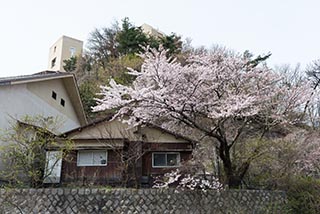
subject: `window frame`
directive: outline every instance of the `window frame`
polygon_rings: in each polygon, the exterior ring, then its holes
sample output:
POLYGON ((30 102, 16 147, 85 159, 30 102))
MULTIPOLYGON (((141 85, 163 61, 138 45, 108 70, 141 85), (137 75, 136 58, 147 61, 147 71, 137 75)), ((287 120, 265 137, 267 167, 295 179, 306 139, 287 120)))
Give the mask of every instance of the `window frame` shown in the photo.
POLYGON ((77 153, 77 166, 83 167, 81 166, 107 166, 108 164, 108 150, 78 150, 77 153), (92 157, 92 163, 93 161, 93 156, 94 152, 105 152, 106 156, 105 155, 106 159, 106 163, 104 164, 92 164, 94 163, 90 164, 80 164, 80 153, 82 152, 89 152, 87 153, 91 152, 92 155, 91 159, 92 157))
POLYGON ((152 155, 152 168, 172 168, 179 167, 180 165, 181 159, 180 152, 153 152, 152 155), (166 165, 162 166, 155 166, 154 163, 154 155, 156 154, 164 154, 165 156, 166 165), (167 155, 169 154, 176 154, 177 156, 177 165, 172 166, 168 165, 167 161, 168 163, 167 155))

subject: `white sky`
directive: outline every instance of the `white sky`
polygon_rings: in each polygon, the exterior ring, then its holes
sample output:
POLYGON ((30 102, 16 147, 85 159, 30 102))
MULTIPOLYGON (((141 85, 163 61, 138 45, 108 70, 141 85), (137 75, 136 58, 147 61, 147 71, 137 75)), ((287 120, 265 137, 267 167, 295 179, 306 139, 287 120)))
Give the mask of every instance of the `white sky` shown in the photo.
POLYGON ((313 60, 320 58, 320 0, 314 0, 169 0, 52 0, 0 0, 0 7, 0 59, 1 65, 0 76, 10 76, 35 73, 46 69, 47 65, 49 48, 60 36, 65 35, 86 41, 90 33, 94 28, 107 27, 115 20, 119 21, 125 17, 129 17, 130 21, 137 26, 147 23, 167 34, 174 32, 183 37, 190 37, 194 46, 204 45, 209 48, 214 44, 220 44, 241 52, 248 50, 256 54, 261 54, 270 52, 273 54, 269 61, 270 65, 278 64, 305 65, 313 60))

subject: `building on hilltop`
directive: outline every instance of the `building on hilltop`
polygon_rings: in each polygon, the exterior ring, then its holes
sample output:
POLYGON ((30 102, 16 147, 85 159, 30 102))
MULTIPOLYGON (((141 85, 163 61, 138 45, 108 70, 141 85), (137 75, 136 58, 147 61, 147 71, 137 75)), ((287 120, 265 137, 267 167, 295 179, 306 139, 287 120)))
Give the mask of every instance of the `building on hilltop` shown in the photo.
POLYGON ((65 72, 64 67, 63 69, 64 64, 63 60, 67 60, 73 57, 79 56, 82 54, 83 46, 83 41, 69 37, 65 36, 63 36, 57 40, 50 48, 49 53, 48 70, 58 71, 63 72, 65 72))
POLYGON ((141 27, 143 33, 148 34, 146 35, 152 36, 158 38, 167 36, 162 32, 161 32, 158 30, 149 25, 144 23, 141 27))

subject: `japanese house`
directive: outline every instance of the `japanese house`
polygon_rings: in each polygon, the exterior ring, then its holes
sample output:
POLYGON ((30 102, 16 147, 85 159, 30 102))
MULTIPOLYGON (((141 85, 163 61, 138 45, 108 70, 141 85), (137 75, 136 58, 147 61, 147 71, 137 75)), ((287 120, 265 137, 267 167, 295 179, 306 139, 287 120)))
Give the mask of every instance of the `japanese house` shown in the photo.
POLYGON ((132 183, 148 183, 152 177, 165 173, 181 165, 185 161, 190 159, 192 155, 193 145, 192 140, 186 138, 156 126, 148 124, 137 127, 132 127, 118 120, 110 120, 107 118, 67 132, 62 136, 74 141, 74 149, 67 159, 62 161, 61 180, 62 184, 73 183, 80 185, 95 184, 117 184, 132 183))

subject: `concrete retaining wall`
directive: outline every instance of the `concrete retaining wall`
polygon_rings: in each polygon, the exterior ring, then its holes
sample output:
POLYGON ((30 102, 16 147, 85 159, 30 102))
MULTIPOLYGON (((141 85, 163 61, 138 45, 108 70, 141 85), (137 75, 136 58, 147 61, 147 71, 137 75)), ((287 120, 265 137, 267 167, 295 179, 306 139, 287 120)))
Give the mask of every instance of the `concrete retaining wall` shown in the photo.
POLYGON ((0 213, 140 213, 175 213, 180 214, 190 213, 194 214, 199 213, 241 213, 245 214, 252 213, 282 213, 286 198, 284 192, 272 191, 244 190, 208 191, 206 192, 198 191, 181 191, 177 192, 172 189, 92 189, 82 188, 78 189, 56 188, 46 189, 0 189, 0 213))

